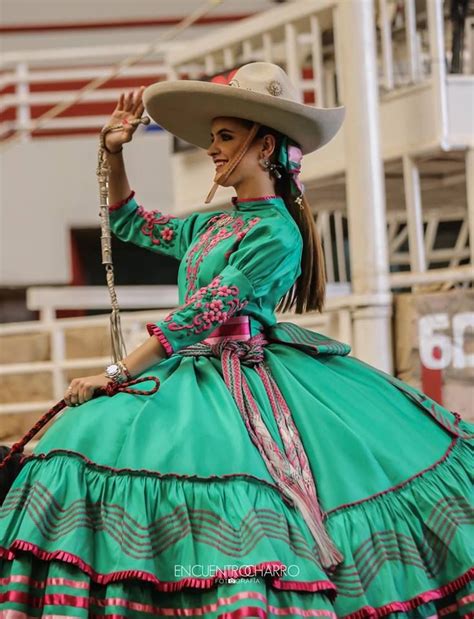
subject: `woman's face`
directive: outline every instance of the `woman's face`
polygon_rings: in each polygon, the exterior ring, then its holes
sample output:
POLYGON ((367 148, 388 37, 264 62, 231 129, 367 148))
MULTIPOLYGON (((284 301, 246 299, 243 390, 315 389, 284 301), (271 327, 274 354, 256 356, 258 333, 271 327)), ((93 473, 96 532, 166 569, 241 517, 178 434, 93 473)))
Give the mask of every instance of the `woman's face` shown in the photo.
MULTIPOLYGON (((218 117, 213 120, 211 126, 210 145, 206 152, 214 160, 216 175, 220 173, 225 165, 232 160, 246 138, 250 130, 246 124, 236 118, 226 117, 218 117)), ((223 186, 237 186, 243 181, 261 174, 267 175, 258 162, 260 158, 270 156, 272 150, 268 144, 268 137, 273 139, 273 135, 255 139, 242 159, 223 186)))

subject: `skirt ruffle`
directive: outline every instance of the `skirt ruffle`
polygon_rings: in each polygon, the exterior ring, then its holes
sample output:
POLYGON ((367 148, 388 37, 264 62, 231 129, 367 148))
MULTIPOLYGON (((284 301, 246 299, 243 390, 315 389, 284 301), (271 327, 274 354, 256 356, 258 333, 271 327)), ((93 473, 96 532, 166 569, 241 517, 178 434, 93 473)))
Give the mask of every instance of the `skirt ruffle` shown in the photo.
POLYGON ((474 599, 473 576, 472 443, 455 437, 445 455, 433 466, 396 487, 350 505, 341 505, 328 512, 326 522, 330 535, 344 555, 344 562, 328 575, 322 569, 310 534, 298 511, 283 502, 273 485, 248 475, 204 478, 115 469, 88 462, 81 454, 59 451, 33 457, 22 470, 0 512, 3 532, 0 577, 0 619, 23 619, 27 617, 103 617, 202 616, 213 618, 324 616, 357 618, 390 616, 431 617, 443 611, 444 618, 455 608, 457 616, 472 616, 474 599))

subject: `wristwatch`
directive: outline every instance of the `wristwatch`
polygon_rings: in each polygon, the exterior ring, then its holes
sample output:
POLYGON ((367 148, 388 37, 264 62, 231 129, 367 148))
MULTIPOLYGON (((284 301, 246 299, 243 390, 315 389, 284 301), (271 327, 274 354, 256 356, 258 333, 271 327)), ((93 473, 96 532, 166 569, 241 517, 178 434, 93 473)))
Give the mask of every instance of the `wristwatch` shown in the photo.
POLYGON ((121 369, 118 364, 112 364, 107 366, 105 370, 105 376, 110 379, 117 383, 121 384, 125 380, 121 369))

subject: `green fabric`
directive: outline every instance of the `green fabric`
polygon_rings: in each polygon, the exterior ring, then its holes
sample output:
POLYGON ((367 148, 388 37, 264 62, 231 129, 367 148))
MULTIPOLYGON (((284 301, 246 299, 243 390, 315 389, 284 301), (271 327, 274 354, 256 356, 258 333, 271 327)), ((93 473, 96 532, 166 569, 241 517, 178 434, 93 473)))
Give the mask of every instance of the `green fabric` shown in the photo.
MULTIPOLYGON (((299 230, 280 197, 270 202, 245 202, 235 208, 231 221, 226 221, 222 213, 211 213, 192 216, 186 219, 172 218, 164 224, 156 223, 153 227, 152 238, 160 240, 160 245, 153 245, 151 237, 143 232, 144 220, 135 200, 131 199, 126 205, 111 213, 111 228, 118 238, 150 249, 159 250, 182 259, 178 275, 179 297, 180 306, 165 319, 156 323, 174 351, 202 340, 232 315, 239 313, 245 308, 245 313, 254 319, 255 331, 262 325, 269 326, 276 323, 274 311, 278 302, 291 286, 300 273, 302 242, 299 230), (196 253, 196 244, 191 241, 202 232, 206 223, 215 229, 200 251, 196 253), (170 242, 163 241, 163 228, 174 229, 174 235, 170 242), (217 316, 205 306, 213 302, 220 305, 220 312, 217 316), (191 289, 189 272, 198 265, 197 277, 191 289), (216 222, 210 221, 217 216, 222 218, 216 222), (218 240, 211 248, 211 239, 218 240)), ((159 221, 161 215, 157 214, 154 219, 159 221)))
MULTIPOLYGON (((319 334, 309 334, 289 323, 275 323, 274 306, 299 272, 300 240, 294 223, 279 200, 236 203, 234 216, 242 219, 239 229, 259 218, 240 239, 226 229, 201 259, 193 247, 220 214, 199 215, 172 223, 175 235, 163 234, 173 246, 159 243, 159 250, 184 258, 191 253, 199 268, 189 281, 183 262, 180 269, 180 308, 173 313, 176 324, 191 324, 201 309, 187 304, 188 282, 194 278, 197 291, 222 274, 227 288, 237 286, 243 307, 236 313, 250 313, 254 332, 264 329, 270 342, 265 348, 265 362, 289 406, 307 453, 330 536, 344 555, 344 562, 330 575, 321 568, 314 542, 300 513, 282 500, 223 380, 220 358, 183 356, 178 350, 208 334, 167 330, 170 321, 157 322, 176 352, 141 374, 160 378, 160 390, 151 397, 120 393, 111 398, 104 396, 65 411, 39 442, 33 457, 26 463, 0 511, 0 544, 4 558, 0 563, 0 611, 13 610, 31 615, 140 617, 196 615, 237 619, 242 616, 325 616, 330 617, 390 615, 389 603, 404 603, 400 617, 431 617, 454 596, 460 616, 473 610, 467 574, 474 561, 473 470, 472 427, 422 394, 348 355, 348 347, 319 334), (269 565, 297 566, 279 577, 258 575, 214 585, 196 579, 191 587, 177 591, 164 590, 163 582, 178 584, 185 574, 176 572, 176 566, 201 566, 205 573, 213 567, 269 565)), ((150 234, 164 238, 156 228, 140 232, 144 219, 130 201, 113 216, 114 233, 155 250, 150 234)), ((253 367, 241 367, 273 438, 280 440, 266 391, 253 367)), ((170 220, 156 225, 170 227, 170 220)))

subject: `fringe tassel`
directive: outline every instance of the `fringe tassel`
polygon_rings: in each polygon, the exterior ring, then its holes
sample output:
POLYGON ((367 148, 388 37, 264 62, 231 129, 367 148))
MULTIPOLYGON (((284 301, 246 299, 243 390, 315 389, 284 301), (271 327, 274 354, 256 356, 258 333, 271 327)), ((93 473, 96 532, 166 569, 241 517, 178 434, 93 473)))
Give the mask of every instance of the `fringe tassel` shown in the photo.
POLYGON ((319 553, 322 566, 328 569, 334 568, 343 561, 343 556, 339 550, 334 544, 330 538, 322 519, 318 505, 313 505, 306 499, 300 496, 295 492, 291 492, 291 497, 295 505, 301 513, 315 540, 319 553))

